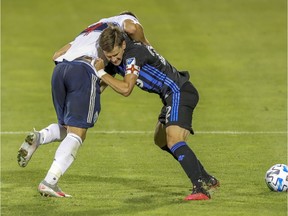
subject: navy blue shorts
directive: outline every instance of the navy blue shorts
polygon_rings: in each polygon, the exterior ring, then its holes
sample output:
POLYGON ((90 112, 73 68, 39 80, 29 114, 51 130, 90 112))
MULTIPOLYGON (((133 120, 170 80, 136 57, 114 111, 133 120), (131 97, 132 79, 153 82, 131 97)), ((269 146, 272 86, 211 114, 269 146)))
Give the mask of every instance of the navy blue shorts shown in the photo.
POLYGON ((89 128, 93 127, 98 118, 101 109, 100 100, 100 81, 95 74, 94 70, 86 63, 79 61, 71 61, 73 62, 64 61, 56 65, 53 72, 51 84, 52 84, 52 95, 53 99, 54 107, 56 111, 59 124, 64 125, 82 128, 89 128))
POLYGON ((194 134, 192 127, 192 118, 193 112, 198 102, 199 98, 198 92, 191 82, 186 82, 181 88, 179 92, 178 93, 174 93, 172 94, 163 101, 164 105, 161 110, 161 112, 158 118, 159 121, 167 127, 167 126, 172 125, 177 125, 190 131, 191 134, 194 134))

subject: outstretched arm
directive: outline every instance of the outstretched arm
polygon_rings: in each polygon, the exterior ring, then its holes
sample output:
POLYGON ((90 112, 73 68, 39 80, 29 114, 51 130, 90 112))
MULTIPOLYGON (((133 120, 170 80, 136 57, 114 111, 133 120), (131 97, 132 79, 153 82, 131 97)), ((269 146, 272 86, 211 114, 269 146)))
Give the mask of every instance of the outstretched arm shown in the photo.
POLYGON ((141 24, 137 23, 130 19, 128 19, 124 21, 123 25, 123 29, 131 38, 132 39, 138 42, 141 42, 146 45, 150 45, 150 44, 146 37, 145 38, 144 30, 141 24))
POLYGON ((54 61, 59 57, 67 52, 67 51, 71 46, 71 44, 69 43, 67 44, 61 48, 57 51, 55 53, 52 58, 54 61))
POLYGON ((126 97, 130 95, 133 90, 134 86, 135 86, 138 75, 133 73, 125 75, 124 79, 122 80, 117 79, 112 76, 104 71, 104 61, 101 59, 97 59, 94 64, 95 67, 97 71, 98 75, 101 79, 103 81, 108 85, 115 91, 120 94, 126 97))

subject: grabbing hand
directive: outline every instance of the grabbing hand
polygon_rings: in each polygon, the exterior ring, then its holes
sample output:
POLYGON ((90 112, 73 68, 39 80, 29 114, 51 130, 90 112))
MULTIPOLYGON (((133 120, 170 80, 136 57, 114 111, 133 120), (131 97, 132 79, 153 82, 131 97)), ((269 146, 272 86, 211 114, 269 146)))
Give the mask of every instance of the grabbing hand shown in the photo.
POLYGON ((97 58, 94 63, 94 66, 97 71, 102 70, 100 69, 104 69, 104 63, 103 59, 99 58, 97 58))
POLYGON ((95 59, 97 60, 92 60, 91 64, 95 67, 96 71, 96 75, 100 78, 107 73, 104 71, 104 65, 105 67, 103 59, 99 58, 95 59))

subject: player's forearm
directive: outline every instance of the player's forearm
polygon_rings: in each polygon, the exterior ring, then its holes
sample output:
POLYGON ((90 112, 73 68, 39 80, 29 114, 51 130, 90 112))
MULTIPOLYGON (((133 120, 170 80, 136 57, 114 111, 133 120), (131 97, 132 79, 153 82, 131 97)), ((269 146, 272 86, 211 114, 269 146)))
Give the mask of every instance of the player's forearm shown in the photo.
POLYGON ((135 34, 129 34, 130 37, 135 41, 141 42, 142 43, 146 45, 150 45, 149 41, 142 35, 137 33, 135 34))
POLYGON ((101 79, 103 81, 108 85, 115 91, 120 94, 126 97, 130 95, 133 89, 135 84, 129 82, 125 82, 125 80, 119 80, 115 78, 108 74, 106 74, 102 76, 101 79))
POLYGON ((150 44, 146 37, 145 38, 143 27, 141 25, 137 24, 136 27, 136 31, 131 37, 136 41, 138 41, 144 43, 146 45, 150 45, 150 44))
POLYGON ((143 44, 150 45, 150 44, 146 37, 145 38, 143 27, 141 25, 130 20, 126 20, 124 23, 124 31, 128 34, 131 39, 135 41, 142 42, 143 44))
POLYGON ((52 58, 54 61, 59 57, 67 52, 67 51, 71 46, 70 42, 69 44, 67 44, 57 51, 55 53, 52 58))
POLYGON ((129 74, 124 77, 124 80, 119 80, 115 78, 109 74, 104 71, 104 63, 103 59, 99 58, 97 59, 92 61, 92 65, 95 67, 97 75, 101 80, 103 82, 110 86, 113 90, 122 95, 127 97, 128 96, 130 95, 135 85, 138 75, 133 74, 129 74))

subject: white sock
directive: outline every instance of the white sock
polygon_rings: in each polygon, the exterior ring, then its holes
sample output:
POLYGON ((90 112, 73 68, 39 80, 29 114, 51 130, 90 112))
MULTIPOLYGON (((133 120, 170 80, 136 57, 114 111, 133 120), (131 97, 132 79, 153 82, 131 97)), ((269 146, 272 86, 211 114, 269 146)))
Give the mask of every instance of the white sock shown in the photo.
POLYGON ((57 183, 62 174, 61 171, 60 167, 54 162, 56 161, 54 161, 51 166, 44 180, 48 183, 52 185, 58 184, 57 183))
POLYGON ((82 143, 82 142, 81 138, 77 135, 73 133, 68 133, 64 140, 61 142, 55 154, 55 157, 53 162, 44 180, 48 183, 53 185, 57 183, 59 179, 66 171, 72 164, 76 157, 77 153, 78 150, 82 143))
POLYGON ((58 124, 54 123, 45 128, 40 131, 39 131, 41 135, 40 142, 40 144, 47 144, 56 141, 62 141, 65 137, 67 134, 67 133, 66 129, 62 126, 58 124))

